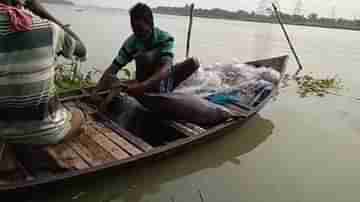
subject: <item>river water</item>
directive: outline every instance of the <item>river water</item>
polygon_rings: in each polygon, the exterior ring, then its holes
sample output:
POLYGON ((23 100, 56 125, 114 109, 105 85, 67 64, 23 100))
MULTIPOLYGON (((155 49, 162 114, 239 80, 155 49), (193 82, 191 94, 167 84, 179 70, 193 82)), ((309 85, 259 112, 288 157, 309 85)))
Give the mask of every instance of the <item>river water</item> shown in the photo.
MULTIPOLYGON (((200 201, 199 189, 206 202, 265 202, 295 201, 306 202, 359 201, 360 151, 360 102, 345 97, 335 96, 300 98, 297 94, 295 84, 281 90, 279 97, 243 126, 219 139, 196 147, 190 150, 144 166, 106 173, 80 180, 71 180, 57 185, 48 190, 43 188, 28 197, 28 201, 55 201, 118 202, 129 201, 134 202, 167 201, 200 201)), ((279 25, 209 19, 194 18, 191 54, 200 58, 203 64, 212 64, 216 62, 228 62, 236 58, 241 61, 246 61, 291 53, 279 25)), ((360 81, 358 77, 360 60, 359 33, 354 31, 295 26, 286 26, 306 72, 322 77, 338 75, 343 81, 345 86, 341 93, 350 96, 359 96, 360 81)), ((89 49, 89 60, 83 67, 103 69, 109 65, 120 47, 122 42, 131 33, 127 11, 103 9, 90 9, 79 12, 68 6, 47 5, 53 12, 80 34, 89 49)), ((176 37, 176 57, 179 61, 184 58, 187 26, 187 17, 156 15, 156 24, 176 37)), ((292 56, 288 64, 288 73, 295 73, 297 66, 292 56)))

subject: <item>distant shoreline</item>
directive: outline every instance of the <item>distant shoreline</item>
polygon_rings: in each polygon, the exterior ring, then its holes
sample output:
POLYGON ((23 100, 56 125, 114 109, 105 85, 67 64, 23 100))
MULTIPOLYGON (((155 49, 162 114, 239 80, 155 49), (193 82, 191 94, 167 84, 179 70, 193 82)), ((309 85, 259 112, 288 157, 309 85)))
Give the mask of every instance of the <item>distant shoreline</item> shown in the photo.
MULTIPOLYGON (((330 29, 347 30, 356 31, 360 31, 360 27, 349 27, 338 25, 323 25, 319 24, 301 23, 283 23, 286 25, 300 26, 313 27, 323 28, 330 29)), ((195 17, 209 19, 214 19, 229 20, 234 21, 253 22, 261 23, 274 24, 280 24, 276 21, 269 20, 249 19, 234 19, 221 17, 201 16, 193 16, 195 17)), ((171 14, 159 12, 153 12, 157 14, 167 15, 178 16, 182 16, 187 17, 187 15, 177 14, 171 14)))
MULTIPOLYGON (((228 11, 219 9, 208 10, 204 9, 197 9, 194 16, 195 17, 213 19, 217 19, 237 21, 253 22, 262 23, 275 24, 279 24, 274 16, 266 16, 250 14, 245 11, 240 10, 236 13, 232 13, 228 11)), ((294 16, 297 17, 302 17, 302 21, 296 22, 291 22, 292 20, 286 19, 282 21, 286 25, 314 27, 330 29, 347 30, 356 31, 360 31, 360 20, 359 22, 359 26, 348 25, 342 24, 328 23, 328 24, 317 22, 311 22, 302 16, 294 16)), ((188 8, 186 7, 181 8, 173 7, 158 7, 153 9, 154 13, 159 14, 178 16, 188 16, 188 8)), ((64 5, 77 6, 77 4, 67 0, 41 0, 41 2, 49 4, 59 4, 64 5)), ((353 21, 343 19, 339 19, 348 23, 353 21)), ((289 18, 289 15, 285 13, 281 15, 289 18)), ((120 8, 108 8, 110 9, 125 10, 120 8)), ((96 5, 95 8, 101 8, 108 9, 103 7, 98 7, 96 5)), ((336 20, 334 19, 329 19, 323 18, 326 20, 336 20)), ((94 6, 84 6, 87 7, 94 7, 94 6)), ((318 20, 322 20, 320 17, 318 20)))
POLYGON ((76 4, 70 1, 64 0, 40 0, 40 2, 45 3, 51 4, 55 4, 70 5, 75 6, 76 4))
MULTIPOLYGON (((281 13, 282 18, 282 22, 287 25, 314 27, 333 29, 338 29, 345 30, 360 31, 360 20, 349 20, 341 18, 337 19, 318 17, 316 13, 314 13, 307 17, 295 15, 290 15, 285 13, 281 13)), ((260 15, 253 12, 249 13, 246 11, 240 10, 236 12, 233 12, 221 9, 203 9, 199 8, 194 10, 194 17, 214 19, 219 19, 237 21, 242 21, 264 23, 279 24, 274 14, 268 15, 260 15)), ((189 16, 189 6, 184 7, 158 7, 153 9, 154 13, 161 14, 180 16, 189 16)))

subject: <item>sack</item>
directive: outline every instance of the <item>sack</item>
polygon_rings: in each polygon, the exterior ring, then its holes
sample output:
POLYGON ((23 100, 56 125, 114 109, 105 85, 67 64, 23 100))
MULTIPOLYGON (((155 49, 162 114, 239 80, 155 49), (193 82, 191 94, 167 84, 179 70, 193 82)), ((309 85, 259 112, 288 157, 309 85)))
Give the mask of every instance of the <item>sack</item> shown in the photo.
POLYGON ((175 120, 181 120, 192 123, 202 126, 208 126, 215 125, 224 121, 232 117, 233 115, 230 111, 225 108, 221 107, 197 96, 187 94, 179 93, 169 93, 167 94, 147 94, 143 96, 137 98, 140 103, 148 109, 153 112, 157 113, 160 117, 164 119, 175 120))

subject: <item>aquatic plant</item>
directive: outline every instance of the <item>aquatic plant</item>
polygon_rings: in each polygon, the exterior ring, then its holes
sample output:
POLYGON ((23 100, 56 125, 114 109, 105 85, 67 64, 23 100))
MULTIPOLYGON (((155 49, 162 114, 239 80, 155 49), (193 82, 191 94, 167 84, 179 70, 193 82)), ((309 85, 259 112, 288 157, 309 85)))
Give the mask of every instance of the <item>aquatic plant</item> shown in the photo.
POLYGON ((59 93, 65 92, 70 90, 79 89, 84 87, 88 87, 93 86, 97 83, 94 80, 95 73, 96 74, 100 72, 96 70, 95 69, 87 72, 86 74, 81 73, 80 70, 80 63, 76 62, 77 61, 73 61, 70 63, 62 63, 57 65, 55 69, 55 78, 54 82, 56 87, 56 92, 59 93))
MULTIPOLYGON (((73 90, 95 86, 96 82, 95 78, 97 74, 102 74, 102 72, 95 68, 85 73, 81 73, 81 63, 75 60, 68 63, 60 63, 56 66, 55 71, 55 80, 54 80, 56 88, 56 93, 60 93, 73 90)), ((130 79, 133 76, 131 70, 124 68, 118 73, 126 79, 130 79)))
POLYGON ((298 87, 298 91, 297 91, 301 97, 307 97, 311 95, 320 96, 318 97, 323 97, 327 94, 335 94, 331 91, 335 91, 343 88, 341 79, 339 79, 337 75, 333 77, 323 78, 325 79, 316 78, 310 74, 308 75, 300 76, 295 78, 296 83, 297 81, 298 87))

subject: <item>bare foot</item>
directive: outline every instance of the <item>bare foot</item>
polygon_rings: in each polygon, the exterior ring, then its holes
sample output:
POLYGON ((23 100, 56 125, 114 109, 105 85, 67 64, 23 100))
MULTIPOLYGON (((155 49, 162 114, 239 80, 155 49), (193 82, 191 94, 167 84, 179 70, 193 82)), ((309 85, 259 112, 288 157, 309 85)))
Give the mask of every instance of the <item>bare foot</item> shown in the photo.
POLYGON ((71 122, 71 128, 65 136, 63 140, 64 141, 68 141, 74 138, 79 136, 83 131, 82 124, 85 122, 84 115, 80 110, 75 108, 71 108, 72 117, 71 122))

